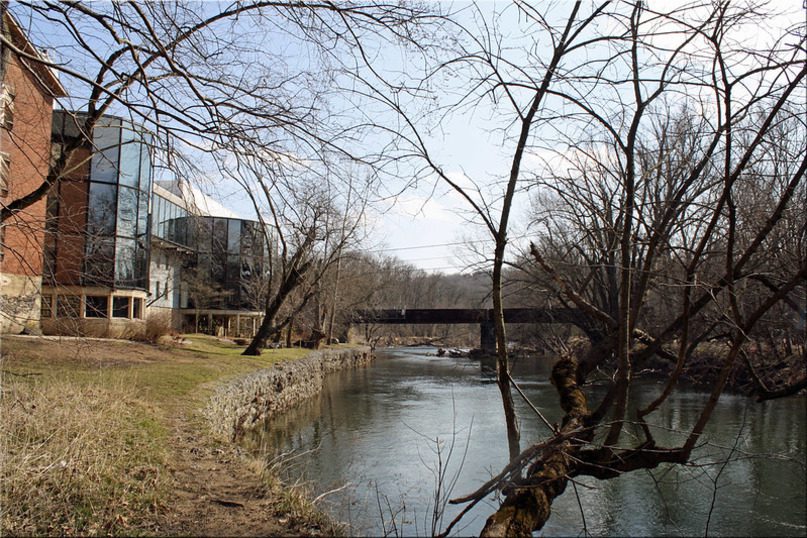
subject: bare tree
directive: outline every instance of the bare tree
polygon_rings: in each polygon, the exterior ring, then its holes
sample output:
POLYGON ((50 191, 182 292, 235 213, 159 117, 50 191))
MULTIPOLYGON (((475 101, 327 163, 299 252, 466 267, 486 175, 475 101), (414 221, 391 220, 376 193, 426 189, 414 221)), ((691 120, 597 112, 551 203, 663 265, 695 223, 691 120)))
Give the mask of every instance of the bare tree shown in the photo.
POLYGON ((457 32, 461 35, 459 57, 448 60, 442 59, 429 78, 445 72, 463 79, 470 77, 469 89, 463 91, 458 102, 448 104, 444 114, 492 102, 497 113, 507 113, 511 122, 504 130, 510 154, 510 170, 487 197, 482 195, 482 178, 471 178, 471 187, 459 183, 449 175, 434 154, 422 131, 423 127, 415 113, 408 106, 406 97, 411 88, 391 83, 374 69, 362 79, 369 94, 397 114, 400 124, 396 127, 403 141, 398 143, 421 161, 423 168, 460 194, 492 240, 491 277, 493 313, 497 344, 497 383, 501 394, 507 426, 510 459, 516 458, 520 451, 520 435, 511 390, 512 381, 507 349, 507 339, 503 311, 503 271, 514 201, 522 176, 522 161, 536 126, 549 119, 542 114, 560 71, 570 69, 562 64, 567 57, 588 45, 583 39, 585 32, 602 14, 609 2, 597 6, 589 13, 581 12, 581 2, 576 2, 559 25, 552 24, 532 7, 526 4, 517 4, 519 15, 527 18, 545 33, 549 44, 541 49, 533 48, 528 51, 526 63, 538 69, 529 70, 508 58, 500 36, 497 32, 499 14, 489 21, 478 7, 471 10, 477 29, 457 25, 457 32))
MULTIPOLYGON (((235 165, 221 171, 228 173, 244 187, 255 207, 266 243, 273 246, 265 268, 265 294, 260 303, 265 316, 255 336, 243 354, 258 355, 270 339, 289 326, 311 301, 319 296, 322 290, 321 282, 329 270, 338 263, 346 246, 359 240, 366 202, 365 194, 357 195, 354 183, 337 181, 338 171, 333 168, 324 169, 300 162, 287 165, 280 161, 260 155, 240 153, 236 151, 229 154, 237 157, 235 165), (343 197, 338 188, 345 183, 349 188, 343 197)), ((322 332, 321 319, 317 316, 316 329, 322 332)))
MULTIPOLYGON (((509 172, 487 192, 480 178, 461 184, 446 172, 426 134, 422 119, 409 105, 416 92, 373 71, 359 73, 370 94, 397 114, 401 142, 427 172, 460 193, 492 240, 492 295, 497 316, 498 380, 504 406, 511 464, 476 493, 456 501, 474 504, 501 487, 506 499, 484 528, 484 535, 528 535, 547 521, 553 499, 562 493, 570 477, 588 475, 604 479, 667 462, 686 462, 710 418, 731 369, 762 319, 774 308, 788 308, 804 295, 805 257, 798 247, 789 249, 791 262, 772 279, 756 273, 774 237, 802 237, 804 222, 799 190, 807 167, 804 132, 805 26, 785 30, 757 50, 737 41, 738 32, 765 19, 755 5, 735 6, 722 2, 658 8, 639 2, 603 3, 585 7, 579 2, 569 6, 540 8, 521 2, 516 8, 525 29, 515 47, 498 30, 505 11, 489 17, 477 8, 461 29, 460 53, 453 59, 441 58, 429 77, 450 72, 465 83, 457 100, 442 111, 486 110, 496 119, 506 114, 501 138, 510 153, 509 172), (565 417, 549 440, 520 451, 516 418, 513 410, 502 309, 502 276, 512 208, 520 187, 541 189, 540 228, 530 253, 545 284, 563 302, 580 310, 591 345, 559 359, 552 374, 565 417), (682 366, 699 342, 722 333, 729 345, 707 404, 681 447, 657 447, 645 418, 663 404, 675 386, 682 366), (635 368, 654 354, 676 364, 662 392, 637 417, 645 437, 636 445, 623 445, 635 368), (598 367, 614 372, 607 395, 590 408, 584 383, 598 367), (752 179, 773 195, 765 204, 756 204, 754 219, 746 219, 738 201, 752 179), (647 304, 674 290, 681 295, 662 316, 647 316, 647 304), (543 157, 547 166, 525 168, 526 156, 531 164, 543 157), (787 124, 786 144, 776 126, 787 124)), ((805 387, 801 377, 780 390, 765 393, 780 395, 805 387)))
MULTIPOLYGON (((552 498, 563 491, 567 478, 585 474, 605 479, 631 470, 656 467, 661 462, 686 462, 709 420, 734 363, 761 319, 774 306, 803 294, 806 266, 802 255, 766 289, 750 294, 746 285, 771 233, 793 233, 804 224, 789 229, 783 215, 796 210, 797 187, 803 184, 805 169, 802 114, 805 69, 803 31, 796 46, 779 42, 773 50, 759 51, 752 66, 727 38, 735 26, 753 19, 754 11, 717 4, 691 18, 682 13, 660 13, 636 3, 620 20, 621 37, 610 40, 615 50, 611 67, 621 66, 625 73, 607 82, 614 92, 633 96, 615 106, 584 89, 557 91, 557 95, 583 112, 583 123, 576 129, 574 119, 564 124, 566 177, 550 172, 537 180, 554 201, 541 215, 546 250, 534 244, 530 252, 561 297, 581 310, 595 328, 591 349, 580 362, 568 355, 556 364, 552 375, 566 413, 561 428, 548 443, 521 453, 528 471, 507 493, 503 506, 488 521, 483 535, 521 534, 540 527, 548 516, 552 498), (646 418, 670 396, 686 360, 701 341, 724 332, 729 345, 711 388, 711 396, 681 447, 657 446, 646 418), (654 353, 675 363, 665 387, 654 401, 636 413, 645 437, 634 446, 622 445, 635 368, 654 353), (768 171, 766 185, 775 199, 752 221, 745 222, 741 236, 737 201, 758 166, 768 171), (614 380, 606 396, 590 409, 583 387, 591 371, 602 366, 614 369, 614 380), (655 318, 656 327, 645 326, 647 303, 673 289, 681 289, 681 300, 666 303, 665 318, 655 318), (765 145, 774 141, 788 153, 788 165, 775 166, 765 145), (773 126, 787 124, 794 137, 784 145, 773 126), (674 45, 659 45, 662 30, 667 36, 677 27, 674 45), (548 254, 561 255, 564 271, 550 263, 548 254)), ((805 386, 798 380, 782 392, 805 386)))
POLYGON ((232 142, 288 154, 305 153, 323 146, 358 159, 352 127, 331 120, 340 116, 327 106, 333 72, 326 63, 321 49, 350 51, 354 41, 368 35, 411 42, 410 28, 432 17, 416 6, 398 6, 380 3, 348 4, 255 1, 228 4, 201 2, 85 4, 65 1, 4 3, 29 30, 35 43, 52 51, 52 62, 17 49, 4 35, 1 44, 28 62, 44 63, 58 74, 71 95, 60 103, 63 109, 83 111, 74 120, 74 130, 81 135, 63 146, 52 167, 52 173, 36 189, 0 207, 0 222, 44 197, 54 184, 78 166, 73 155, 91 137, 95 125, 104 114, 122 114, 154 134, 160 160, 173 174, 187 177, 199 172, 199 153, 223 147, 232 142), (309 61, 300 61, 277 44, 287 43, 310 49, 309 61))

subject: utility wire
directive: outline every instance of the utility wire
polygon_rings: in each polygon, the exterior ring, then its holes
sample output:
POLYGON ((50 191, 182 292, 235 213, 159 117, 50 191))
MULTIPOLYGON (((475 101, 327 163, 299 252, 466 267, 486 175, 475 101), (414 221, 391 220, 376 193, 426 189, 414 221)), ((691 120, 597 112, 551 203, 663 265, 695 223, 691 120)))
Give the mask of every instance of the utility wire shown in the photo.
POLYGON ((435 244, 401 247, 386 248, 369 250, 368 252, 388 252, 392 251, 413 250, 449 246, 456 246, 463 245, 471 243, 479 243, 486 242, 489 240, 475 240, 471 241, 463 241, 447 243, 435 244))
MULTIPOLYGON (((492 239, 483 239, 481 240, 475 240, 461 241, 446 243, 421 245, 401 247, 397 247, 376 249, 367 250, 372 253, 397 251, 423 249, 448 246, 457 246, 471 244, 492 242, 492 239)), ((515 237, 509 239, 514 240, 524 239, 531 236, 529 234, 515 237)))

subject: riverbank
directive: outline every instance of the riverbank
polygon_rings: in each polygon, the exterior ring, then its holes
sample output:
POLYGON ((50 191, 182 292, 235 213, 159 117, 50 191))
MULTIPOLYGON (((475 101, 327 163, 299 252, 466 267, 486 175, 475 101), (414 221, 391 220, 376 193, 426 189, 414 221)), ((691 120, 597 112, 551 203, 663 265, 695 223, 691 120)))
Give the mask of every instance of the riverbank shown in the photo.
POLYGON ((4 337, 2 343, 2 451, 1 534, 53 534, 76 535, 112 534, 181 535, 331 535, 340 529, 306 500, 303 491, 283 486, 273 470, 218 434, 204 411, 222 386, 236 384, 238 379, 282 365, 280 371, 311 362, 311 351, 295 349, 266 350, 260 357, 241 357, 240 347, 211 338, 193 336, 184 345, 160 347, 130 342, 94 339, 48 339, 28 337, 4 337))

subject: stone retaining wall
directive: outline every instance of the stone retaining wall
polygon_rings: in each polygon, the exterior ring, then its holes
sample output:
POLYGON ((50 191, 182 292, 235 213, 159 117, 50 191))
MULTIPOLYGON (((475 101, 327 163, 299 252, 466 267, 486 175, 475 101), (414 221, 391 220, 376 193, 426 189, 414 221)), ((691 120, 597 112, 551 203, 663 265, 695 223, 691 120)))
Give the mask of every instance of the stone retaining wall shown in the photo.
POLYGON ((270 368, 257 371, 219 386, 211 398, 205 412, 215 434, 233 440, 240 438, 244 432, 260 423, 269 415, 282 412, 321 391, 325 375, 338 370, 365 366, 374 358, 369 346, 343 350, 325 350, 315 351, 303 359, 282 362, 270 368))

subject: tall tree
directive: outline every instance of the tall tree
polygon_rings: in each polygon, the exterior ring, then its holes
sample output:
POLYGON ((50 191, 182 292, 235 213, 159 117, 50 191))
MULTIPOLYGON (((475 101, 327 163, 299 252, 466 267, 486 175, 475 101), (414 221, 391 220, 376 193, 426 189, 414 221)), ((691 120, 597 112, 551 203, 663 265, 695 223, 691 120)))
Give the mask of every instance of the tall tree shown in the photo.
MULTIPOLYGON (((804 296, 805 258, 797 248, 791 264, 774 279, 756 281, 754 300, 746 300, 746 290, 772 236, 798 237, 805 220, 786 221, 786 215, 803 215, 799 193, 804 181, 805 25, 781 30, 756 50, 742 40, 742 32, 766 19, 756 6, 721 2, 662 7, 636 2, 603 3, 586 6, 578 4, 538 7, 523 2, 515 6, 523 31, 504 35, 506 10, 492 15, 474 7, 463 21, 457 56, 438 58, 430 79, 449 73, 462 82, 443 98, 461 95, 442 112, 477 111, 504 123, 502 143, 509 150, 508 170, 493 187, 481 177, 460 183, 440 159, 421 117, 411 107, 424 85, 394 83, 373 71, 360 72, 368 92, 397 115, 401 142, 429 174, 450 186, 465 200, 491 238, 492 289, 497 321, 498 379, 504 405, 511 461, 500 475, 463 501, 473 505, 498 488, 505 487, 505 500, 484 528, 485 535, 527 535, 541 527, 549 516, 552 500, 562 493, 569 477, 586 474, 603 479, 666 462, 685 462, 709 420, 732 367, 750 335, 770 311, 804 296), (537 188, 553 205, 540 208, 540 233, 530 251, 537 267, 560 300, 579 309, 586 319, 582 326, 592 341, 587 352, 562 356, 552 371, 565 419, 546 441, 520 451, 501 311, 501 278, 514 204, 520 189, 537 188), (681 447, 657 447, 647 418, 668 398, 694 345, 722 328, 729 344, 709 401, 681 447), (638 413, 645 437, 637 445, 624 444, 635 367, 654 354, 677 365, 657 400, 638 413), (767 183, 773 198, 755 213, 755 225, 746 229, 738 201, 750 178, 775 178, 767 183), (665 285, 681 291, 681 300, 652 326, 645 325, 648 299, 663 294, 665 285), (612 369, 615 376, 606 396, 590 406, 585 383, 596 368, 612 369), (783 141, 775 126, 787 124, 787 165, 775 163, 768 148, 783 141), (713 319, 694 330, 693 319, 709 310, 713 319)), ((800 379, 771 393, 784 394, 804 386, 800 379)))

